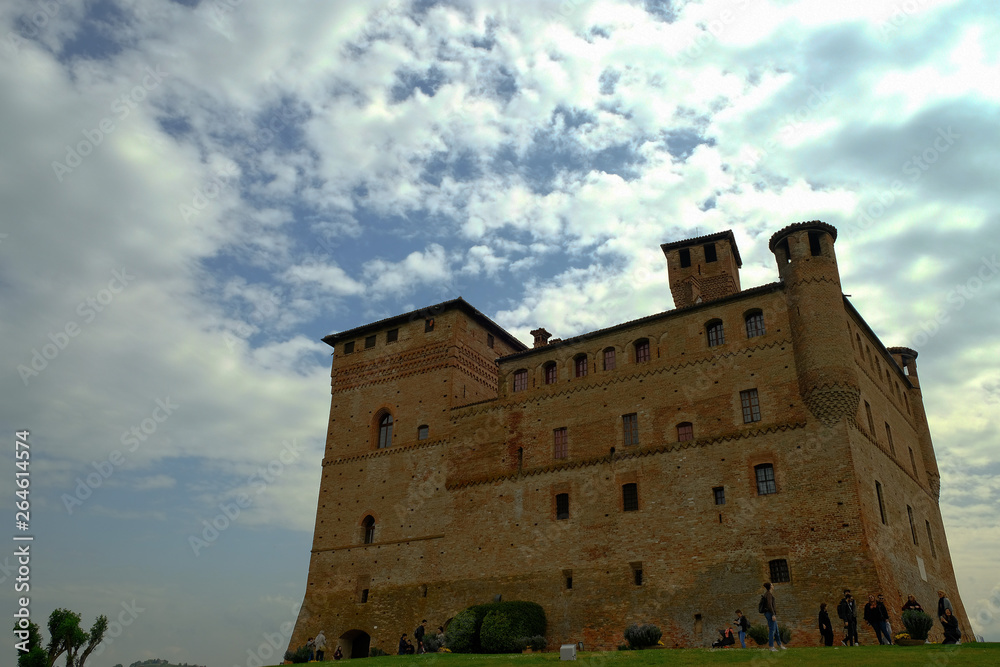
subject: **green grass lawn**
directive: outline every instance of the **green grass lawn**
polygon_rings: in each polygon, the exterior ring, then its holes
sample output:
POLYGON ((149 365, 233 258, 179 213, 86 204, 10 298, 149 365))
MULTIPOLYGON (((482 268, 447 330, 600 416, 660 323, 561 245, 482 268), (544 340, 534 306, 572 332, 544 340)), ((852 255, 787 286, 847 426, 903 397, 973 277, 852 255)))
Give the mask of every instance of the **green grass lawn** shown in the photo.
MULTIPOLYGON (((600 667, 604 665, 621 665, 625 667, 641 667, 647 665, 737 665, 744 664, 763 667, 773 664, 790 666, 861 665, 912 667, 937 667, 965 665, 989 667, 1000 665, 1000 643, 964 643, 958 646, 928 645, 911 647, 895 646, 871 646, 824 648, 790 648, 786 651, 772 652, 762 649, 674 649, 610 652, 578 652, 576 663, 590 667, 600 667)), ((521 655, 430 654, 419 656, 390 656, 366 659, 362 664, 374 667, 407 664, 416 667, 461 667, 465 665, 496 665, 512 663, 526 667, 544 664, 555 665, 560 663, 558 652, 551 651, 539 654, 521 655)), ((334 665, 333 660, 308 665, 334 665)))

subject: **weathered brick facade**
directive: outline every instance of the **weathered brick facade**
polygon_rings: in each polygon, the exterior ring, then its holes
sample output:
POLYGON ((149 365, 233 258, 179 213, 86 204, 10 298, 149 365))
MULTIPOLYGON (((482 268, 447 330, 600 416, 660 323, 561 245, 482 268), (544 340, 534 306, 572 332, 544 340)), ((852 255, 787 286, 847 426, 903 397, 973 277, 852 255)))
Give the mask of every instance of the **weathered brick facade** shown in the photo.
MULTIPOLYGON (((324 338, 333 348, 331 410, 305 601, 290 646, 298 646, 321 629, 348 653, 372 644, 389 651, 425 617, 434 629, 466 606, 502 598, 538 601, 547 612, 549 645, 582 641, 587 649, 614 648, 632 621, 659 624, 669 646, 707 646, 741 607, 754 623, 761 584, 786 565, 790 581, 774 584, 780 622, 793 630, 795 645, 817 644, 816 618, 820 601, 835 609, 845 585, 863 602, 867 592, 884 592, 891 607, 893 628, 900 629, 899 606, 911 592, 933 616, 939 587, 947 590, 966 635, 970 626, 960 600, 938 504, 939 479, 911 349, 885 348, 842 294, 834 249, 836 230, 823 222, 792 224, 771 237, 781 281, 740 291, 740 257, 731 231, 663 245, 676 309, 565 340, 545 341, 548 332, 536 332, 536 347, 528 348, 461 299, 324 338), (565 429, 565 449, 557 445, 556 429, 565 429), (379 426, 391 415, 391 435, 379 426)), ((861 642, 874 643, 874 635, 861 623, 861 642)))

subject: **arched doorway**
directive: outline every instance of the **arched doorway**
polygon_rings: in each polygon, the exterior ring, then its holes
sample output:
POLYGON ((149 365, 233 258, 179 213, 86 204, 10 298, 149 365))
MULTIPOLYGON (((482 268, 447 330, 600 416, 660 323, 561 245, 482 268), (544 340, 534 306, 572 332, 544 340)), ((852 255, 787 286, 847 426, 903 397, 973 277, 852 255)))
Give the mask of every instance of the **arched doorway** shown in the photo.
POLYGON ((371 639, 369 634, 365 631, 354 629, 346 632, 340 636, 339 642, 342 649, 344 658, 363 658, 368 657, 369 653, 371 639))

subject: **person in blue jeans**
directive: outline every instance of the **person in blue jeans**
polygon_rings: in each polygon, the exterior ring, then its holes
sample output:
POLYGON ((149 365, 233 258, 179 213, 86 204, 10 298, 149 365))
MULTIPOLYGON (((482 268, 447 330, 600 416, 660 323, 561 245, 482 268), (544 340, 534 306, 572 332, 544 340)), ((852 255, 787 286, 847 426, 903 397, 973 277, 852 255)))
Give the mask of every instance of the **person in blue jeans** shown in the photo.
POLYGON ((742 648, 746 649, 745 638, 750 625, 747 618, 743 615, 741 610, 736 610, 737 617, 734 622, 738 629, 738 637, 742 648))
POLYGON ((768 626, 768 642, 770 651, 785 650, 785 647, 782 645, 777 621, 775 600, 772 591, 772 584, 766 581, 764 584, 765 591, 764 598, 764 613, 768 626))

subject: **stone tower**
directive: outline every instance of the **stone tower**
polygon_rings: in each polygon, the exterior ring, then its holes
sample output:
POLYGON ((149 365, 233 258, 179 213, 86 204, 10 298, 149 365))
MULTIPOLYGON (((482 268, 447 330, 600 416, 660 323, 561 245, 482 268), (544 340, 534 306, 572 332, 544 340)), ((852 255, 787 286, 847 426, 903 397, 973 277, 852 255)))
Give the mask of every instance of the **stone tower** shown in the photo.
POLYGON ((660 245, 667 260, 670 288, 676 308, 681 308, 738 293, 740 289, 739 271, 742 263, 732 230, 660 245))

